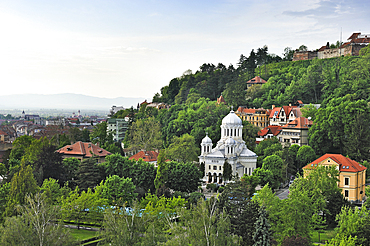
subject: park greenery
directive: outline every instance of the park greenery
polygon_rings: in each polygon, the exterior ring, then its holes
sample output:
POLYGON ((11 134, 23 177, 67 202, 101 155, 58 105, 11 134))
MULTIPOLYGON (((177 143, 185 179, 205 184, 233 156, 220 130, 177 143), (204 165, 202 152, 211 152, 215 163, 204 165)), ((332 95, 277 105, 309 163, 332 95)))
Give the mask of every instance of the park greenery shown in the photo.
MULTIPOLYGON (((154 96, 153 101, 171 104, 169 109, 156 109, 144 103, 140 106, 119 111, 112 118, 128 118, 129 127, 124 140, 125 151, 159 151, 157 166, 142 160, 129 160, 119 143, 114 142, 112 133, 107 132, 107 122, 96 125, 92 131, 71 128, 68 133, 37 139, 27 136, 18 137, 14 142, 9 157, 0 164, 0 223, 0 245, 77 245, 75 241, 63 226, 67 224, 78 227, 91 226, 101 228, 102 245, 312 245, 314 238, 322 236, 326 230, 335 230, 334 236, 325 245, 370 245, 370 226, 369 201, 360 210, 345 200, 337 186, 338 170, 329 168, 315 168, 305 179, 301 168, 326 153, 341 153, 369 168, 370 132, 370 96, 370 46, 361 50, 359 57, 341 57, 329 59, 291 62, 292 50, 286 47, 283 59, 268 52, 268 47, 264 46, 246 56, 241 55, 236 67, 205 63, 194 73, 188 70, 182 76, 173 79, 154 96), (264 107, 287 105, 301 99, 307 105, 301 110, 304 116, 311 117, 314 123, 309 132, 309 146, 281 145, 277 138, 266 139, 256 146, 255 141, 259 129, 248 122, 243 122, 243 138, 248 148, 255 152, 258 157, 256 169, 251 176, 233 177, 231 165, 225 162, 223 176, 228 185, 208 184, 207 189, 216 196, 206 200, 200 185, 204 174, 205 163, 197 163, 202 139, 207 135, 216 143, 221 137, 220 127, 222 120, 231 110, 231 106, 264 107), (90 141, 111 152, 101 164, 94 157, 81 161, 75 158, 63 159, 56 150, 75 141, 90 141), (288 199, 280 200, 275 193, 281 186, 287 185, 292 178, 288 199), (245 82, 257 75, 266 80, 266 84, 247 88, 245 82), (222 94, 226 103, 217 104, 216 99, 222 94), (313 104, 322 104, 318 110, 313 104), (262 190, 256 191, 258 185, 262 190)), ((370 196, 370 189, 366 188, 366 195, 370 196)))

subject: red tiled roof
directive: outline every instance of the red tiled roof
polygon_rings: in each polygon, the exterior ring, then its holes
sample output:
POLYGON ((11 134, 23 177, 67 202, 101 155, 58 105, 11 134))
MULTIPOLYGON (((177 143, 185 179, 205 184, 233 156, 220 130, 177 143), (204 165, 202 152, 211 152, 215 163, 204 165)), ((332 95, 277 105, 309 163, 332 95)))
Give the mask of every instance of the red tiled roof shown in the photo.
POLYGON ((256 111, 256 109, 248 108, 244 108, 242 112, 245 113, 254 114, 256 111))
POLYGON ((269 118, 273 118, 274 115, 276 111, 278 112, 276 116, 278 115, 281 109, 281 107, 276 107, 272 109, 269 115, 269 118))
POLYGON ((357 32, 359 33, 354 33, 347 39, 349 40, 357 38, 361 33, 362 32, 357 32))
POLYGON ((0 135, 6 135, 4 136, 9 135, 7 133, 1 130, 0 131, 0 135))
POLYGON ((263 84, 268 82, 266 81, 259 76, 257 76, 253 78, 246 82, 248 84, 263 84))
POLYGON ((140 158, 147 162, 150 162, 157 161, 157 160, 159 153, 155 151, 141 151, 136 154, 130 157, 129 159, 132 160, 139 160, 140 158))
POLYGON ((312 121, 307 119, 308 118, 303 117, 299 117, 294 120, 283 126, 281 127, 283 128, 287 128, 292 129, 290 128, 304 129, 308 129, 313 123, 312 121))
POLYGON ((221 102, 226 103, 222 95, 218 98, 217 99, 217 103, 220 104, 221 102))
POLYGON ((328 48, 326 46, 322 46, 319 50, 318 48, 319 53, 321 51, 323 51, 328 48))
POLYGON ((74 144, 65 146, 58 150, 56 151, 58 152, 65 155, 79 155, 83 156, 87 158, 95 156, 103 157, 109 155, 111 155, 111 153, 89 142, 83 142, 79 141, 74 144))
POLYGON ((329 158, 331 159, 338 164, 339 164, 339 171, 348 172, 358 172, 368 169, 357 162, 340 154, 325 154, 311 163, 302 168, 307 169, 315 168, 314 167, 315 164, 319 164, 329 158))
POLYGON ((266 127, 258 132, 258 135, 261 136, 261 137, 266 135, 267 134, 273 134, 273 136, 277 136, 280 132, 282 127, 281 126, 273 125, 268 125, 270 126, 266 127))

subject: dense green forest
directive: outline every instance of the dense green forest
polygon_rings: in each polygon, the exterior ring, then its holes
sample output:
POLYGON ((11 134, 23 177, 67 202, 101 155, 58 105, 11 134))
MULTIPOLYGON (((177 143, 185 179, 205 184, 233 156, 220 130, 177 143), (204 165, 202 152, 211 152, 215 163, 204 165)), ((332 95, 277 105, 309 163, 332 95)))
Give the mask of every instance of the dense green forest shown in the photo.
POLYGON ((227 67, 219 62, 217 66, 205 63, 194 73, 187 71, 180 77, 172 79, 169 84, 161 89, 161 94, 157 93, 153 98, 153 102, 165 102, 171 104, 178 104, 185 103, 192 91, 198 93, 200 97, 208 98, 213 101, 222 94, 229 105, 239 106, 244 105, 250 107, 260 107, 269 108, 273 105, 287 105, 301 99, 305 103, 321 104, 325 105, 330 99, 344 96, 348 94, 355 94, 354 100, 362 99, 369 101, 369 93, 370 81, 369 70, 370 64, 368 47, 363 49, 359 57, 342 57, 327 59, 318 59, 302 61, 285 61, 267 53, 267 46, 264 55, 258 55, 252 50, 248 58, 241 55, 236 69, 231 65, 227 67), (262 86, 253 86, 247 90, 246 82, 257 75, 268 82, 262 86))

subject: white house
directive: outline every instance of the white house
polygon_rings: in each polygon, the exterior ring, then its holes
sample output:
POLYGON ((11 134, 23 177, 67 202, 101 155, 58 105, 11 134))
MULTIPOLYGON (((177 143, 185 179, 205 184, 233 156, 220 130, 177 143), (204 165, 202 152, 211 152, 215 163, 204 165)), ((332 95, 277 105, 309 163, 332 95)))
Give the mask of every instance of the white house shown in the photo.
POLYGON ((217 143, 216 147, 212 148, 213 144, 211 139, 207 136, 201 141, 201 154, 199 157, 199 163, 205 163, 205 176, 202 180, 208 183, 223 183, 222 172, 223 174, 223 166, 226 159, 232 167, 232 174, 241 177, 245 174, 251 175, 256 167, 257 159, 257 155, 247 148, 242 138, 242 120, 231 110, 229 114, 222 120, 221 131, 221 138, 217 143))

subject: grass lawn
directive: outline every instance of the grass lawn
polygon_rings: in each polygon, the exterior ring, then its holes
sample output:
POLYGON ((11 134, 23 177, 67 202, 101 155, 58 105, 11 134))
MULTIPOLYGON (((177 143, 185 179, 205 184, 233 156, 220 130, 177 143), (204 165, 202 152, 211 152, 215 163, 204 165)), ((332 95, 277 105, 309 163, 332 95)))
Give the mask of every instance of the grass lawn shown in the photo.
POLYGON ((85 230, 79 229, 81 230, 69 228, 70 232, 73 237, 79 241, 80 241, 94 237, 98 235, 98 232, 96 231, 91 231, 85 230))
MULTIPOLYGON (((320 241, 323 242, 323 240, 329 240, 334 237, 335 237, 336 233, 334 230, 335 229, 328 229, 327 231, 326 229, 324 233, 320 233, 320 241)), ((313 234, 312 239, 313 242, 319 242, 318 232, 317 234, 316 230, 313 234)))

